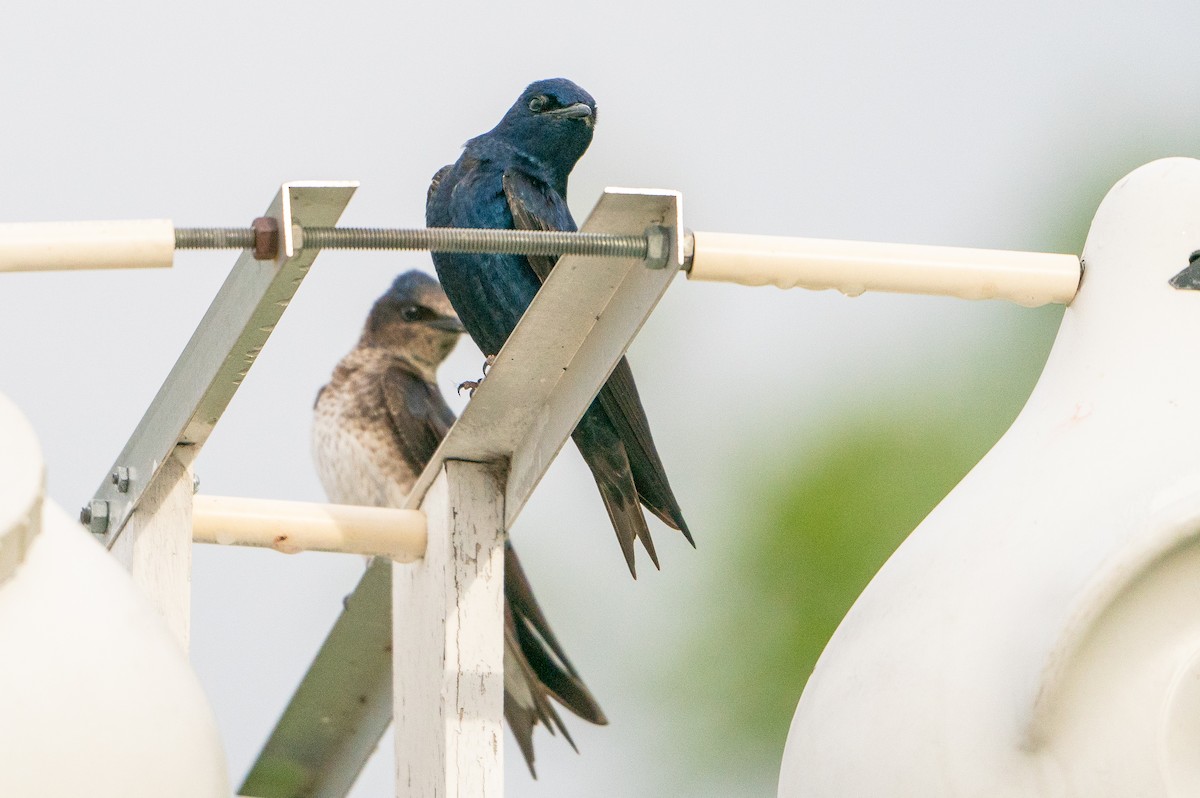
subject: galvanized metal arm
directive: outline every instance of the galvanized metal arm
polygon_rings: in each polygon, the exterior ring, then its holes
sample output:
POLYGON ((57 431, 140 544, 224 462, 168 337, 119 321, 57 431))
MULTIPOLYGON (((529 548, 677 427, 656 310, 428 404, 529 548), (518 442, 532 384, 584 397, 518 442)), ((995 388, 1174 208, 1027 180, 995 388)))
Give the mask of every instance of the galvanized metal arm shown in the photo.
POLYGON ((335 223, 358 186, 353 182, 293 182, 282 185, 267 214, 281 221, 284 234, 276 259, 259 261, 249 252, 243 252, 139 424, 81 514, 81 519, 110 548, 169 457, 177 457, 185 467, 191 464, 255 360, 319 251, 298 249, 291 233, 295 224, 328 225, 335 223))

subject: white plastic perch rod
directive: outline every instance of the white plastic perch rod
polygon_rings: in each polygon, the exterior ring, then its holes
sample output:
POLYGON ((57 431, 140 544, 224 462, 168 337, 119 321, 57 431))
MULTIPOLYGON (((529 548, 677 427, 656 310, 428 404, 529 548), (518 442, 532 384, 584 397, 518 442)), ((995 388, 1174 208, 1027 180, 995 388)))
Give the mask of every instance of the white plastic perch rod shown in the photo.
MULTIPOLYGON (((1071 302, 1082 276, 1079 258, 1072 255, 786 237, 697 232, 683 235, 691 257, 686 268, 691 279, 783 288, 836 289, 849 295, 878 291, 941 295, 970 299, 1006 299, 1028 306, 1071 302)), ((254 228, 175 228, 169 220, 140 221, 0 224, 0 272, 70 269, 170 267, 175 248, 253 248, 256 258, 268 260, 277 255, 278 233, 255 222, 254 228)), ((615 236, 602 233, 565 233, 554 231, 363 230, 328 228, 304 228, 293 232, 296 241, 307 241, 307 248, 418 249, 512 252, 518 254, 588 254, 653 259, 659 242, 652 236, 615 236)))
POLYGON ((193 541, 201 543, 266 547, 286 553, 305 551, 338 552, 387 557, 400 562, 414 562, 424 555, 427 539, 425 514, 416 510, 196 495, 192 511, 193 541))
POLYGON ((169 219, 154 220, 11 223, 0 225, 0 272, 79 270, 123 268, 159 268, 171 266, 175 247, 174 226, 169 219))
POLYGON ((772 285, 781 288, 835 289, 852 296, 871 291, 941 295, 969 299, 1006 299, 1028 307, 1052 303, 1069 304, 1077 291, 1081 275, 1080 259, 1073 255, 805 238, 694 232, 690 280, 730 282, 750 286, 772 285))

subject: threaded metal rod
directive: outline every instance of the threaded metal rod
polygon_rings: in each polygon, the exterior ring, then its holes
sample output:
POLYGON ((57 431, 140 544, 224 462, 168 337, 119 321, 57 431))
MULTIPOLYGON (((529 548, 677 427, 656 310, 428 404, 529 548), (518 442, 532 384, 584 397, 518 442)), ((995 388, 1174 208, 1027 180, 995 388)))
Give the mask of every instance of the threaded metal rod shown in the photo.
MULTIPOLYGON (((572 255, 647 259, 650 244, 648 236, 552 231, 529 231, 446 228, 400 229, 307 227, 296 238, 301 249, 361 249, 424 250, 440 252, 513 254, 520 255, 572 255)), ((175 228, 176 249, 254 249, 255 231, 247 228, 175 228)))
POLYGON ((243 249, 254 248, 254 231, 247 228, 175 228, 175 249, 243 249))

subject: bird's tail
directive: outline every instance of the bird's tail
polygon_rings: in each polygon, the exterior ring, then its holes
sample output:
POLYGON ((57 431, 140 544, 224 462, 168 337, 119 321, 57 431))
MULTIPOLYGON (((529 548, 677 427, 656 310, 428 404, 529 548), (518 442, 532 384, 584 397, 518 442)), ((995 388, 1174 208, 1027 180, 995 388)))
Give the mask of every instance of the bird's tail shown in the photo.
POLYGON ((638 491, 625 445, 617 435, 602 408, 594 404, 584 415, 573 434, 577 447, 593 474, 631 574, 636 578, 634 540, 641 540, 655 568, 660 567, 650 532, 641 508, 638 491))
POLYGON ((622 357, 617 364, 608 380, 599 393, 590 413, 601 412, 607 417, 626 451, 639 499, 647 508, 669 526, 680 531, 694 548, 695 543, 669 482, 665 469, 655 445, 627 358, 622 357))
POLYGON ((532 736, 534 727, 541 721, 552 734, 558 729, 574 749, 574 743, 566 727, 550 701, 550 697, 583 719, 599 725, 607 725, 607 718, 570 662, 544 616, 511 544, 506 542, 505 563, 505 656, 504 669, 505 689, 504 712, 532 775, 536 777, 532 736))

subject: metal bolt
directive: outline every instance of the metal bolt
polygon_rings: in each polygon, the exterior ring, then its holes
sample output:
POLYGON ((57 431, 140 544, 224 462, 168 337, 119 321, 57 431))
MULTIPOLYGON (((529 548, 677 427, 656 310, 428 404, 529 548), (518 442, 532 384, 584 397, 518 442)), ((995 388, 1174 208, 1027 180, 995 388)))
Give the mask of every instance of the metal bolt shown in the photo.
POLYGON ((118 467, 111 475, 111 480, 119 492, 124 493, 128 492, 130 484, 130 472, 128 467, 118 467))
POLYGON ((647 268, 659 270, 666 267, 669 259, 670 235, 666 227, 659 226, 646 227, 645 233, 647 241, 647 249, 645 259, 647 268))
POLYGON ((263 261, 273 260, 278 254, 279 248, 279 223, 272 217, 259 217, 254 219, 251 226, 254 236, 254 256, 256 260, 263 261))
POLYGON ((193 494, 195 494, 199 491, 200 481, 199 475, 193 474, 192 480, 193 484, 193 494))
POLYGON ((91 502, 80 510, 80 522, 88 527, 93 534, 102 535, 106 533, 109 525, 109 502, 101 500, 91 502))

